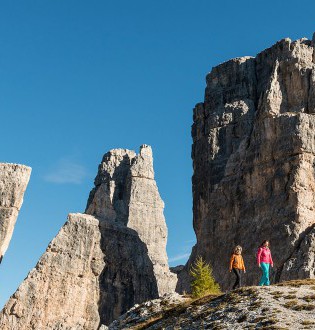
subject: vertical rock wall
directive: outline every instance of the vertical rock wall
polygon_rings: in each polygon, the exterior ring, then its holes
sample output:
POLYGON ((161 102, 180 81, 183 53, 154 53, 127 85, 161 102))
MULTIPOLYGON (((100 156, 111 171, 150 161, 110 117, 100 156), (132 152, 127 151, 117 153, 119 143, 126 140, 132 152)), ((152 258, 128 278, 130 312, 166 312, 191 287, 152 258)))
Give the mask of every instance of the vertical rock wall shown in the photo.
POLYGON ((194 122, 192 128, 193 145, 192 154, 194 173, 192 181, 193 185, 193 202, 194 228, 197 238, 197 243, 186 269, 197 255, 203 255, 212 265, 216 279, 225 289, 231 285, 231 276, 228 272, 228 264, 231 251, 237 243, 244 247, 244 257, 248 271, 244 279, 245 284, 258 284, 259 272, 255 262, 255 253, 258 246, 264 239, 270 239, 275 265, 272 275, 273 280, 291 279, 301 277, 315 277, 314 253, 309 251, 314 250, 313 241, 313 226, 315 222, 315 116, 315 82, 314 41, 303 39, 295 41, 284 39, 259 54, 255 58, 247 57, 234 59, 216 67, 208 74, 204 102, 197 105, 194 110, 194 122))

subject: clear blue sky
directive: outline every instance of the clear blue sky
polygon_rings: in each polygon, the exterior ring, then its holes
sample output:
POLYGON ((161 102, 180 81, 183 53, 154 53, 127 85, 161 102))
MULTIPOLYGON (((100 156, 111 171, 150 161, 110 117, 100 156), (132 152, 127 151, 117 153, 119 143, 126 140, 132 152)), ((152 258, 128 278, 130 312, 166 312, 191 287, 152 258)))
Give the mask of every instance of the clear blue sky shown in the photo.
POLYGON ((184 263, 195 240, 192 224, 192 206, 191 177, 192 173, 190 128, 192 123, 192 109, 196 103, 203 100, 205 77, 212 67, 230 58, 247 55, 254 55, 285 36, 293 38, 310 37, 315 30, 314 18, 315 6, 314 0, 286 1, 219 1, 201 0, 117 1, 97 0, 93 1, 71 0, 0 1, 0 108, 1 128, 0 161, 26 164, 34 168, 9 249, 0 267, 0 307, 7 300, 37 261, 65 221, 68 212, 83 212, 102 155, 111 148, 138 149, 141 144, 151 144, 154 153, 156 177, 160 192, 166 204, 165 214, 169 231, 168 254, 172 265, 184 263))

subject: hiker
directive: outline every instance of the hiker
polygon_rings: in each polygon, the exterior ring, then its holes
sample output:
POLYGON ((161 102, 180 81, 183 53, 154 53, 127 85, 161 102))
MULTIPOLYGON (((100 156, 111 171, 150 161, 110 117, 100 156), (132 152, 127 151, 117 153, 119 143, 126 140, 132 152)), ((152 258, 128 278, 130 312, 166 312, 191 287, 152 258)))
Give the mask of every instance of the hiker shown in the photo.
POLYGON ((270 249, 269 247, 270 245, 268 240, 264 240, 266 241, 263 241, 257 252, 257 263, 260 268, 261 268, 262 272, 262 276, 259 283, 259 287, 264 285, 268 286, 270 285, 269 274, 269 270, 270 266, 273 267, 273 262, 270 249))
POLYGON ((233 290, 237 287, 241 287, 241 271, 244 271, 244 273, 246 272, 244 263, 242 255, 241 256, 242 251, 242 247, 238 245, 234 248, 230 261, 230 265, 229 270, 231 273, 232 269, 236 277, 236 280, 233 286, 233 290))

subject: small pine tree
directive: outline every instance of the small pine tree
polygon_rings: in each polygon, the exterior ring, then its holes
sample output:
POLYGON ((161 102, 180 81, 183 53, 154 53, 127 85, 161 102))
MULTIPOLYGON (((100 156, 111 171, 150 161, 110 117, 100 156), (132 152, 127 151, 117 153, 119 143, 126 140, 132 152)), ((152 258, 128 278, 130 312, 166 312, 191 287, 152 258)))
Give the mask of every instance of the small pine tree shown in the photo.
POLYGON ((193 278, 191 283, 192 295, 197 298, 204 296, 208 294, 216 294, 220 293, 220 286, 216 283, 212 274, 212 270, 211 266, 204 261, 202 257, 199 256, 190 270, 190 274, 193 278))

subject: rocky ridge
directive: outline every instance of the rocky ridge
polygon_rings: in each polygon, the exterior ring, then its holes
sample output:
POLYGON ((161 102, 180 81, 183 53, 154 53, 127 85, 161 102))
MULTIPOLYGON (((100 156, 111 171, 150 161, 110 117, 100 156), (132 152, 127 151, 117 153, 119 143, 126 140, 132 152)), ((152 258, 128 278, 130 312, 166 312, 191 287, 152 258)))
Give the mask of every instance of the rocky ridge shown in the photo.
POLYGON ((315 305, 315 280, 304 280, 302 281, 291 281, 268 287, 245 287, 217 296, 208 296, 194 300, 180 296, 170 296, 147 302, 133 308, 109 326, 108 330, 117 330, 128 329, 139 330, 144 329, 151 330, 166 329, 164 330, 179 329, 187 330, 212 329, 221 330, 228 329, 240 330, 247 329, 283 330, 300 329, 314 329, 315 325, 314 317, 315 305))
POLYGON ((159 195, 154 177, 152 151, 149 146, 142 146, 139 155, 129 150, 115 149, 104 155, 95 180, 95 186, 90 195, 85 214, 69 214, 68 220, 51 243, 35 267, 9 300, 0 314, 0 329, 18 329, 22 330, 37 329, 89 330, 98 329, 101 324, 108 324, 137 303, 156 298, 163 293, 175 291, 176 276, 170 272, 167 265, 166 246, 167 233, 163 211, 164 204, 159 195))
POLYGON ((9 245, 20 209, 22 205, 25 191, 28 184, 31 172, 31 168, 23 165, 4 163, 0 163, 0 263, 9 245))

